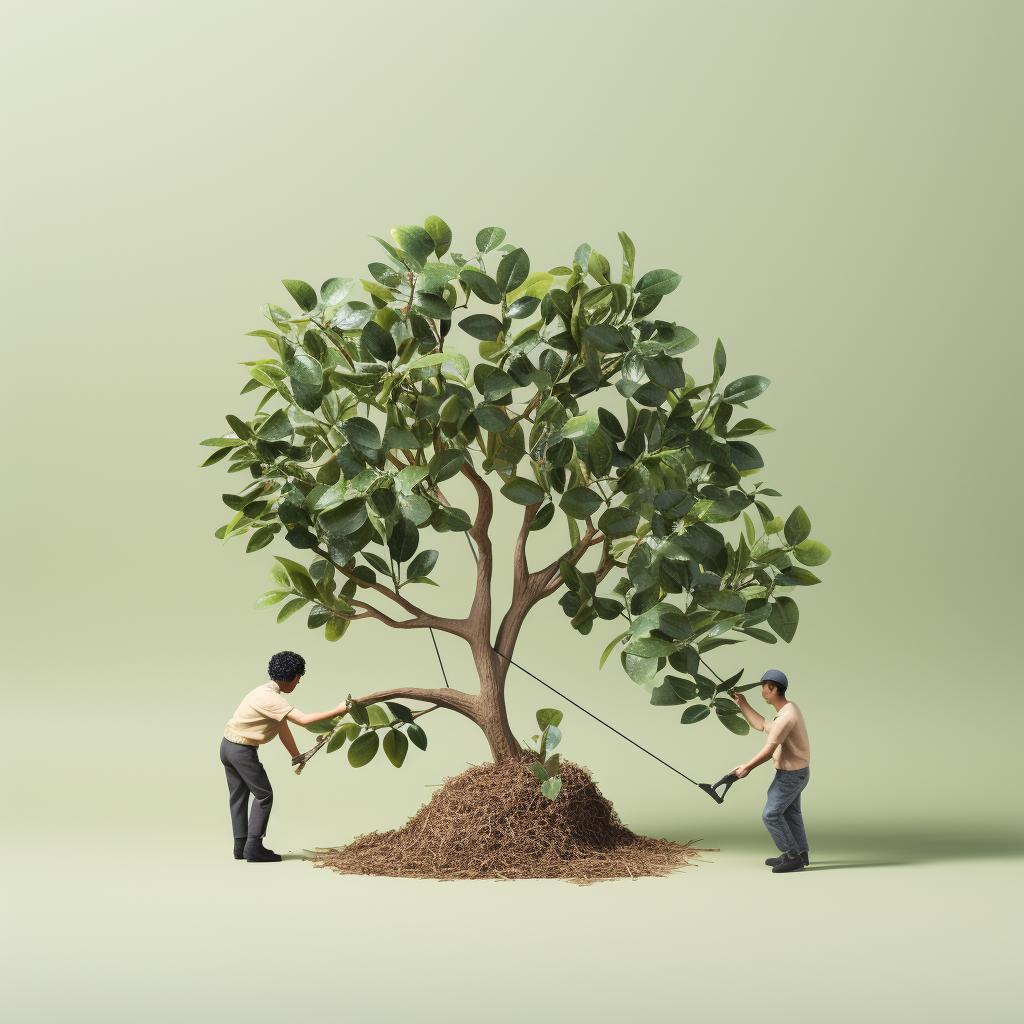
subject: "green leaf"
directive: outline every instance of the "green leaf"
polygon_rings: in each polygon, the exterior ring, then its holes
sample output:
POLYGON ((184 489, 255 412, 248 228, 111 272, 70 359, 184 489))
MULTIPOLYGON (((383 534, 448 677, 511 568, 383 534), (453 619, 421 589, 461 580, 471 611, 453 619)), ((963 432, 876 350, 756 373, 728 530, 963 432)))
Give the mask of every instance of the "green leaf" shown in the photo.
POLYGON ((406 706, 400 703, 391 701, 385 701, 386 705, 396 719, 407 724, 412 724, 414 720, 412 711, 406 706))
POLYGON ((713 366, 716 377, 720 378, 724 373, 726 366, 726 353, 723 345, 721 339, 717 339, 714 351, 713 360, 713 366))
POLYGON ((400 489, 405 493, 411 493, 415 486, 427 477, 430 472, 429 467, 424 465, 411 465, 405 467, 397 473, 395 479, 400 489))
POLYGON ((621 633, 610 641, 602 653, 599 663, 599 669, 603 668, 604 665, 615 648, 629 633, 628 630, 621 633))
POLYGON ((600 424, 596 413, 589 411, 587 413, 571 418, 565 423, 560 432, 563 438, 574 440, 589 437, 598 430, 600 424))
POLYGON ((821 582, 820 578, 808 570, 799 566, 791 566, 783 572, 779 573, 775 579, 776 586, 804 586, 817 584, 821 582))
POLYGON ((639 523, 639 515, 631 509, 619 506, 605 510, 598 522, 599 527, 607 537, 618 537, 630 535, 635 531, 639 523))
POLYGON ((586 328, 583 333, 583 340, 602 353, 616 353, 625 352, 628 347, 627 339, 614 326, 602 324, 586 328))
POLYGON ((395 729, 391 729, 385 735, 383 743, 384 752, 390 762, 396 767, 401 767, 408 751, 409 741, 405 734, 395 729))
POLYGON ((424 223, 425 229, 430 235, 434 242, 434 251, 439 259, 447 252, 450 247, 452 239, 452 231, 446 222, 438 216, 430 215, 424 223))
POLYGON ((514 477, 501 487, 501 493, 511 501, 526 506, 540 503, 544 498, 546 493, 536 482, 520 477, 514 477))
POLYGON ((322 719, 318 721, 310 723, 304 727, 310 732, 317 734, 323 734, 331 732, 339 720, 339 716, 335 716, 329 719, 322 719))
POLYGON ((667 269, 660 269, 647 272, 636 282, 635 292, 661 296, 666 295, 674 291, 681 281, 679 274, 667 269))
POLYGON ((721 710, 716 710, 716 715, 721 724, 736 735, 747 735, 750 730, 749 724, 741 714, 731 713, 725 712, 721 710))
POLYGON ((435 241, 429 232, 424 228, 417 225, 404 225, 390 229, 391 233, 398 245, 417 266, 420 270, 426 258, 434 251, 435 241))
POLYGON ((675 643, 655 637, 642 637, 633 639, 624 649, 627 654, 637 657, 651 659, 655 658, 666 657, 675 651, 675 643))
POLYGON ((709 716, 711 712, 709 707, 705 705, 695 705, 684 709, 680 720, 681 724, 694 724, 709 716))
POLYGON ((353 534, 362 527, 367 520, 367 508, 365 500, 361 496, 344 502, 336 508, 320 514, 318 521, 322 529, 333 537, 345 537, 353 534))
POLYGON ((548 751, 552 750, 560 743, 562 736, 561 730, 556 726, 552 724, 547 726, 544 731, 546 739, 545 747, 548 751))
POLYGON ((490 251, 500 245, 506 236, 506 231, 499 227, 491 227, 483 228, 478 232, 475 240, 478 251, 482 253, 490 251))
POLYGON ((266 526, 255 531, 250 537, 246 546, 246 552, 249 553, 262 549, 271 543, 280 527, 272 526, 266 526))
POLYGON ((446 320, 450 320, 452 315, 451 307, 442 296, 424 291, 417 290, 414 295, 413 308, 430 318, 446 320))
POLYGON ((408 726, 406 731, 411 742, 421 750, 427 750, 427 736, 421 726, 415 723, 408 726))
POLYGON ((525 281, 529 273, 530 262, 527 253, 521 248, 516 248, 504 256, 499 264, 496 277, 498 286, 503 293, 511 292, 525 281))
POLYGON ((667 706, 680 705, 686 703, 685 699, 680 696, 672 685, 667 681, 652 689, 650 699, 650 704, 656 706, 667 706))
POLYGON ((277 615, 277 622, 281 623, 295 613, 307 603, 308 599, 304 597, 299 597, 291 600, 281 607, 277 615))
POLYGON ((317 304, 317 294, 310 284, 300 280, 283 280, 282 282, 292 297, 304 311, 313 310, 317 304))
POLYGON ((809 518, 803 507, 798 505, 787 518, 784 529, 787 542, 791 545, 797 545, 809 537, 811 526, 809 518))
POLYGON ((635 265, 635 248, 634 244, 627 234, 623 231, 618 231, 618 237, 622 249, 623 259, 621 282, 628 285, 632 285, 635 265))
POLYGON ((467 458, 463 452, 453 449, 447 449, 439 452, 429 461, 430 477, 438 484, 458 474, 467 458))
POLYGON ((200 464, 200 468, 206 467, 215 464, 227 456, 232 450, 232 446, 226 446, 215 451, 200 464))
POLYGON ((489 305, 501 302, 503 292, 496 281, 484 272, 468 266, 462 269, 460 277, 473 294, 489 305))
POLYGON ((372 761, 378 750, 380 741, 376 731, 362 733, 350 746, 347 753, 349 763, 354 767, 362 767, 372 761))
POLYGON ((376 360, 387 363, 394 359, 396 354, 396 347, 394 339, 391 334, 374 321, 370 320, 363 328, 361 334, 361 344, 364 350, 376 360))
POLYGON ((779 596, 774 599, 774 605, 767 621, 773 630, 787 643, 792 641, 798 625, 799 617, 798 609, 795 600, 785 596, 779 596))
POLYGON ((320 291, 321 300, 327 305, 336 305, 342 303, 350 293, 355 283, 354 279, 332 277, 322 283, 320 291))
POLYGON ((697 688, 696 683, 692 680, 672 675, 666 675, 664 682, 671 687, 679 698, 684 701, 694 699, 697 695, 697 688))
POLYGON ((310 600, 318 600, 318 595, 314 584, 306 568, 300 564, 282 556, 274 556, 286 570, 293 587, 310 600))
POLYGON ((831 555, 830 549, 823 542, 808 539, 800 542, 794 547, 794 554, 802 564, 815 566, 825 563, 831 555))
POLYGON ((473 337, 481 341, 494 341, 503 330, 501 321, 489 314, 475 314, 464 318, 459 323, 460 328, 473 337))
POLYGON ((577 519, 583 520, 593 515, 602 504, 602 498, 593 491, 586 487, 574 487, 566 491, 560 500, 559 504, 563 511, 577 519))
POLYGON ((372 727, 380 727, 387 726, 391 721, 391 717, 385 709, 377 704, 372 704, 367 706, 368 724, 372 727))
POLYGON ((381 435, 376 425, 371 421, 362 417, 352 417, 343 421, 338 425, 348 441, 359 454, 372 461, 380 450, 381 444, 381 435))
POLYGON ((342 729, 338 729, 328 742, 326 748, 327 753, 333 752, 342 747, 348 738, 347 733, 342 729))
POLYGON ((414 559, 410 562, 407 571, 407 578, 428 577, 436 564, 439 554, 437 550, 431 549, 425 549, 417 554, 414 559))
POLYGON ((536 711, 536 718, 538 726, 541 730, 550 725, 556 726, 560 725, 563 719, 563 712, 557 709, 549 708, 543 708, 536 711))
POLYGON ((770 384, 770 379, 757 375, 752 375, 739 378, 729 383, 723 391, 723 401, 733 404, 750 401, 764 392, 770 384))
POLYGON ((561 786, 561 779, 558 777, 552 777, 543 781, 540 786, 541 792, 548 800, 553 800, 558 796, 561 786))
POLYGON ((288 439, 292 436, 294 429, 284 409, 278 409, 261 424, 256 433, 259 438, 265 441, 276 441, 288 439))

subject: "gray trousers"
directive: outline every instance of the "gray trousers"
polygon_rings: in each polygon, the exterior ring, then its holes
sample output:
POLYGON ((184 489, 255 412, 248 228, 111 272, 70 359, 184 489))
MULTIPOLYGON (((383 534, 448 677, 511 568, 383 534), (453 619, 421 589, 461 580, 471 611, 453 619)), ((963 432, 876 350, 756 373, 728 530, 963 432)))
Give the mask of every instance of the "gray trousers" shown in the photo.
POLYGON ((229 803, 234 839, 260 838, 265 835, 273 800, 273 791, 268 776, 257 754, 257 747, 238 743, 222 737, 220 748, 220 759, 225 769, 229 793, 229 803), (251 815, 248 806, 250 793, 253 798, 251 815))
POLYGON ((809 766, 798 770, 786 770, 776 769, 775 777, 768 790, 767 800, 762 819, 778 849, 783 852, 795 852, 808 851, 809 847, 802 817, 800 795, 809 782, 809 766))

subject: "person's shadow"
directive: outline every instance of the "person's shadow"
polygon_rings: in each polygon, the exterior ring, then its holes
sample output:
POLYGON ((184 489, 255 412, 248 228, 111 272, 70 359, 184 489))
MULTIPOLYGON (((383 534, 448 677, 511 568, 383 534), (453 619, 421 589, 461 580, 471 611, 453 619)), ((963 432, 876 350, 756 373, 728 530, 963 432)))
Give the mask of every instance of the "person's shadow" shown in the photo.
MULTIPOLYGON (((946 831, 930 825, 910 826, 828 827, 808 829, 809 863, 804 872, 871 867, 888 867, 954 861, 1024 857, 1024 834, 990 827, 986 829, 953 824, 946 831)), ((660 835, 681 842, 690 842, 696 847, 713 847, 722 852, 764 851, 764 857, 778 855, 769 838, 747 831, 740 833, 711 832, 700 841, 671 828, 663 832, 653 829, 647 834, 660 835)))

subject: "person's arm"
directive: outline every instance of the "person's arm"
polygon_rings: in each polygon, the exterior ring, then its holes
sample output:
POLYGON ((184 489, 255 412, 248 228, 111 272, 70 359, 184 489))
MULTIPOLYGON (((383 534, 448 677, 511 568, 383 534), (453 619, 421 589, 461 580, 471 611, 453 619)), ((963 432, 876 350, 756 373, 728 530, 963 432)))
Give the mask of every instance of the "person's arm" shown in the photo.
POLYGON ((297 708, 293 708, 285 717, 288 720, 296 724, 304 726, 332 718, 337 716, 346 714, 348 710, 348 705, 344 702, 335 708, 327 711, 315 713, 305 713, 297 708))
POLYGON ((766 719, 754 710, 747 700, 743 695, 733 691, 731 695, 737 704, 741 712, 751 727, 758 731, 767 732, 770 726, 766 719))
POLYGON ((746 763, 745 766, 748 772, 759 765, 772 759, 775 748, 780 744, 769 742, 757 755, 746 763))
POLYGON ((299 757, 299 751, 286 720, 282 720, 280 724, 279 735, 282 743, 286 748, 293 759, 299 757))

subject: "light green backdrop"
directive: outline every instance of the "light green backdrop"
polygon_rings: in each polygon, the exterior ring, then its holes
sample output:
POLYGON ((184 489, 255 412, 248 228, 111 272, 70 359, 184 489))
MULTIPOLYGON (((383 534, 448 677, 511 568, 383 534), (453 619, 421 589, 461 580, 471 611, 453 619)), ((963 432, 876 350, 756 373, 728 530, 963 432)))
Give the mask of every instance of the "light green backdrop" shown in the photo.
MULTIPOLYGON (((833 555, 818 587, 797 591, 802 620, 793 645, 746 642, 710 655, 718 674, 783 667, 810 728, 813 779, 803 801, 811 844, 993 854, 1019 849, 1018 664, 1019 551, 1014 520, 1020 497, 1013 407, 1019 386, 1020 166, 1017 54, 1022 8, 1002 3, 553 4, 51 4, 18 10, 0 69, 6 99, 4 177, 5 672, 9 822, 26 853, 71 836, 134 862, 142 845, 222 857, 229 837, 224 779, 216 754, 223 723, 278 649, 300 650, 309 664, 295 701, 314 711, 397 678, 434 686, 440 680, 428 636, 358 622, 339 645, 252 603, 267 586, 272 553, 296 554, 283 542, 251 555, 212 536, 230 514, 219 497, 240 479, 219 466, 201 470, 199 440, 224 430, 224 412, 251 413, 240 361, 265 356, 258 305, 287 299, 279 279, 361 274, 390 226, 439 214, 455 228, 457 250, 483 225, 502 224, 539 267, 564 262, 584 240, 618 261, 617 229, 635 239, 640 270, 671 266, 684 280, 660 309, 702 337, 687 365, 708 369, 716 336, 727 346, 730 376, 760 372, 773 382, 750 409, 777 429, 757 439, 781 514, 802 503, 833 555)), ((332 754, 296 779, 279 744, 262 749, 277 794, 268 843, 294 851, 401 824, 443 778, 488 755, 479 733, 440 712, 429 717, 430 748, 396 771, 383 759, 357 772, 332 754)), ((551 600, 527 620, 518 660, 696 778, 713 780, 758 750, 758 734, 737 739, 713 722, 684 730, 674 709, 653 708, 613 661, 596 670, 610 623, 581 638, 551 600)), ((627 823, 639 831, 770 853, 759 817, 771 766, 736 786, 722 808, 580 713, 566 708, 564 756, 585 763, 627 823)), ((455 613, 466 607, 471 576, 464 546, 440 537, 442 591, 421 591, 422 601, 455 613)), ((535 707, 560 703, 513 669, 508 695, 514 729, 527 736, 535 707)), ((515 509, 500 509, 497 594, 504 593, 515 509)), ((456 639, 439 637, 456 685, 471 685, 470 664, 456 639)), ((211 884, 198 863, 187 886, 211 884)))

